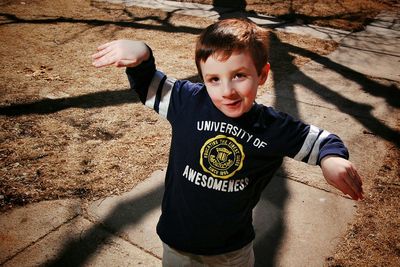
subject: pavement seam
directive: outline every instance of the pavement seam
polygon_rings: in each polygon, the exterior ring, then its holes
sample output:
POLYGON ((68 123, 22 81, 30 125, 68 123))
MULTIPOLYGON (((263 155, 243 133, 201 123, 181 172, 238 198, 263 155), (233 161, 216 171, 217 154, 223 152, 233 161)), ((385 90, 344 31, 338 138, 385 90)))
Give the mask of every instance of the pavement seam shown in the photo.
POLYGON ((87 220, 91 223, 100 227, 105 231, 111 235, 113 236, 121 239, 135 247, 144 252, 160 260, 162 260, 159 256, 143 247, 138 244, 131 241, 126 237, 122 234, 117 234, 116 231, 109 227, 105 224, 100 221, 101 222, 96 221, 96 217, 94 216, 90 216, 88 213, 86 208, 85 207, 83 212, 82 217, 87 220))
POLYGON ((51 234, 55 232, 65 225, 68 224, 75 219, 80 216, 82 215, 78 214, 75 214, 75 215, 58 226, 52 229, 45 234, 34 241, 31 242, 31 243, 20 249, 14 254, 11 256, 7 258, 2 262, 0 262, 0 266, 2 266, 16 257, 23 252, 29 248, 33 246, 51 234))
POLYGON ((391 56, 396 57, 400 57, 400 54, 391 53, 379 51, 371 49, 365 48, 359 48, 355 46, 344 44, 339 44, 339 47, 343 47, 351 49, 354 49, 360 51, 360 50, 368 53, 372 53, 377 54, 391 56))
MULTIPOLYGON (((346 199, 351 200, 351 198, 345 195, 332 191, 331 191, 328 189, 327 189, 310 184, 307 183, 307 182, 300 180, 297 179, 293 176, 290 177, 281 175, 282 174, 275 174, 275 175, 280 177, 286 179, 299 183, 312 188, 326 192, 343 198, 346 199)), ((322 175, 321 176, 322 178, 322 175)))

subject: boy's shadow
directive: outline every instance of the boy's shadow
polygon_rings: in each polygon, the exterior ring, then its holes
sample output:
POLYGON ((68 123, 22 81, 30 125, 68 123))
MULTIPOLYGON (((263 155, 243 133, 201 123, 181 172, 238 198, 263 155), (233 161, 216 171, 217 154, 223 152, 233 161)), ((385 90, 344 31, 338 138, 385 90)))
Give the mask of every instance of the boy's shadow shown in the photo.
POLYGON ((278 175, 275 174, 271 181, 264 190, 258 203, 253 213, 253 224, 255 229, 256 235, 254 242, 255 263, 255 267, 262 267, 275 266, 277 254, 278 251, 285 232, 284 214, 285 204, 288 196, 288 192, 286 178, 280 176, 285 176, 283 168, 281 168, 278 175))

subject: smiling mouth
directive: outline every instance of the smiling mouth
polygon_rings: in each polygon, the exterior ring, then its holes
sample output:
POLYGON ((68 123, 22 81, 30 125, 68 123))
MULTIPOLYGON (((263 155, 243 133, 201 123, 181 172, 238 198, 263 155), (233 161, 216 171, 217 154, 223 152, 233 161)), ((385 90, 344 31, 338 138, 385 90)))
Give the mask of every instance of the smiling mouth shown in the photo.
POLYGON ((237 101, 232 101, 228 103, 225 104, 225 106, 232 108, 238 107, 240 105, 241 101, 242 100, 235 100, 237 101))

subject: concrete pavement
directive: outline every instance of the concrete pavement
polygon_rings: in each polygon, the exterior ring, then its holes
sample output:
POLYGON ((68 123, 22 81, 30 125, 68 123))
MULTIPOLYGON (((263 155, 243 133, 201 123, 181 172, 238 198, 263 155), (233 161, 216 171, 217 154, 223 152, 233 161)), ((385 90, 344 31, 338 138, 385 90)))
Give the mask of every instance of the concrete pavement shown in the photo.
MULTIPOLYGON (((400 50, 399 13, 382 13, 364 32, 340 35, 340 47, 327 57, 313 56, 312 61, 275 86, 273 91, 262 95, 258 101, 273 106, 337 134, 341 136, 351 151, 351 159, 358 167, 362 174, 375 174, 383 163, 386 140, 399 145, 400 136, 396 124, 399 118, 399 91, 400 75, 399 70, 400 50)), ((0 266, 34 266, 46 264, 50 266, 161 266, 161 243, 155 233, 163 190, 164 171, 160 170, 127 193, 120 196, 110 197, 84 205, 75 199, 43 202, 12 210, 0 215, 0 266)), ((287 159, 282 168, 265 191, 254 213, 254 221, 257 237, 255 241, 256 266, 324 266, 326 257, 331 254, 354 214, 357 203, 344 197, 325 183, 318 167, 312 167, 287 159)), ((174 1, 143 1, 164 4, 174 1)), ((311 28, 296 26, 301 32, 311 28)), ((270 20, 258 22, 268 26, 270 20)), ((208 6, 210 12, 214 12, 213 7, 208 6)), ((192 8, 189 13, 195 14, 192 8)))

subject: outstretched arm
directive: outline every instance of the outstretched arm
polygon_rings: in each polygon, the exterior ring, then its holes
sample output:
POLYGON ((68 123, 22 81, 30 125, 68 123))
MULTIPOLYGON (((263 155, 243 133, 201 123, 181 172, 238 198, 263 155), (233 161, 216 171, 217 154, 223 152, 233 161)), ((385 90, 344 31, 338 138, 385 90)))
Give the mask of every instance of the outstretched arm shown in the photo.
POLYGON ((356 200, 363 199, 362 180, 353 164, 349 161, 343 158, 336 156, 325 156, 321 161, 320 165, 324 176, 328 183, 335 187, 344 193, 350 195, 352 199, 356 200))
POLYGON ((92 55, 93 62, 92 64, 96 67, 102 67, 111 65, 115 65, 117 67, 133 67, 137 66, 141 63, 146 60, 150 57, 150 51, 146 44, 140 41, 124 40, 118 40, 109 42, 102 45, 97 48, 98 52, 92 55))

